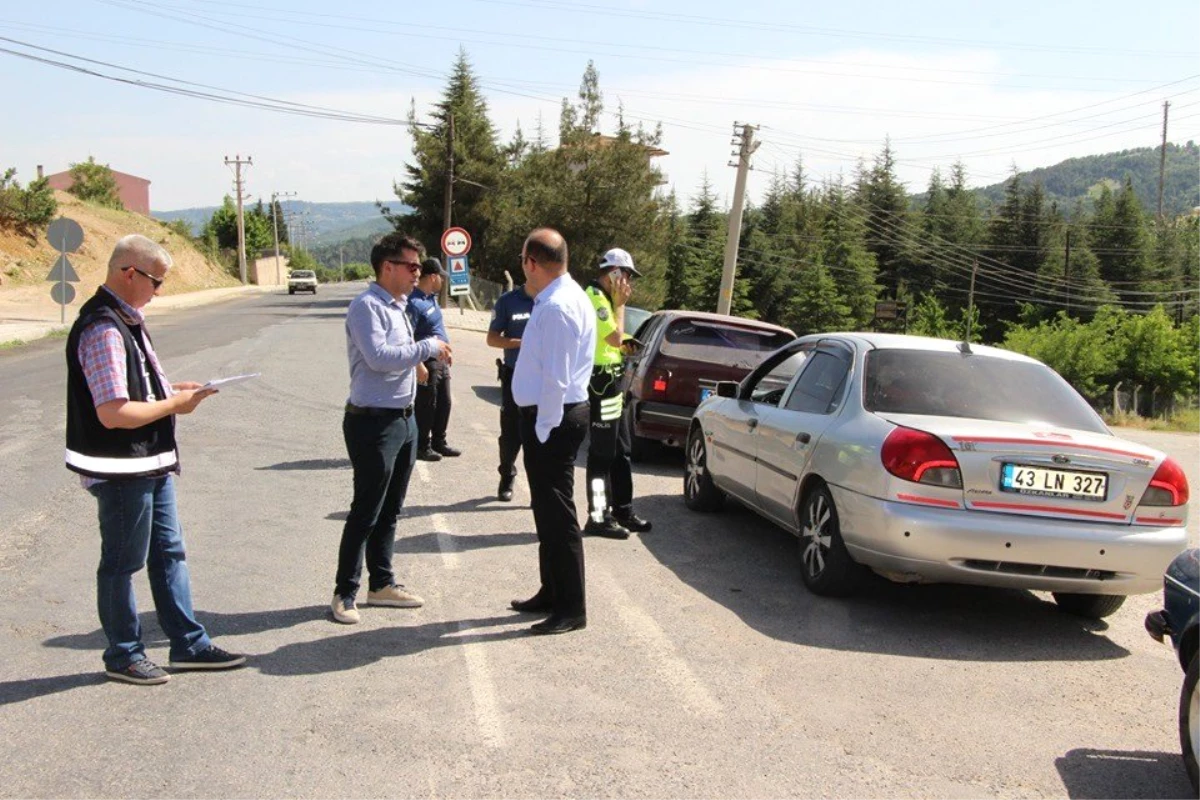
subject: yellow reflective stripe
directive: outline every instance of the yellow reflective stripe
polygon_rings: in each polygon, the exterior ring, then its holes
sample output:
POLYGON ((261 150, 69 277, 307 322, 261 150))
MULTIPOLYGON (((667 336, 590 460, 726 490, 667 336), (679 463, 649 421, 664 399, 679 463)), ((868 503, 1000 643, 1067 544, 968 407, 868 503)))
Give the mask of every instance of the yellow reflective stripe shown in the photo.
POLYGON ((609 421, 618 418, 621 414, 623 406, 623 395, 618 395, 614 397, 600 400, 600 417, 601 421, 609 421))

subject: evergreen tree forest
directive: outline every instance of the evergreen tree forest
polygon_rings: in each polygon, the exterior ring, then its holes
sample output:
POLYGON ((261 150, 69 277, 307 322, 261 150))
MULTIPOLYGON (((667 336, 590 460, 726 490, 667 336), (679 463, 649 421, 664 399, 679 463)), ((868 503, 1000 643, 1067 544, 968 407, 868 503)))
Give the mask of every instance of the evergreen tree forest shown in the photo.
MULTIPOLYGON (((885 141, 874 159, 858 164, 849 179, 813 183, 799 158, 788 173, 775 175, 763 197, 748 199, 740 234, 733 314, 783 324, 799 335, 832 330, 886 330, 972 340, 1027 352, 1049 363, 1096 403, 1119 382, 1167 397, 1196 395, 1200 300, 1200 216, 1155 213, 1140 201, 1132 180, 1100 183, 1090 200, 1059 201, 1015 170, 995 203, 967 185, 968 166, 960 162, 933 171, 926 187, 906 187, 896 175, 897 152, 885 141)), ((518 255, 526 233, 540 224, 556 227, 568 238, 575 278, 588 281, 604 249, 628 248, 645 277, 634 288, 638 306, 716 311, 728 216, 708 176, 681 201, 654 163, 664 144, 661 131, 627 124, 619 109, 607 114, 598 71, 589 61, 576 98, 564 99, 553 142, 541 120, 501 143, 465 52, 460 51, 441 99, 420 124, 415 108, 409 115, 415 155, 395 193, 412 211, 387 217, 397 229, 413 234, 435 253, 444 223, 449 125, 453 118, 454 183, 451 222, 473 233, 472 269, 484 278, 503 282, 506 271, 520 283, 518 255)))

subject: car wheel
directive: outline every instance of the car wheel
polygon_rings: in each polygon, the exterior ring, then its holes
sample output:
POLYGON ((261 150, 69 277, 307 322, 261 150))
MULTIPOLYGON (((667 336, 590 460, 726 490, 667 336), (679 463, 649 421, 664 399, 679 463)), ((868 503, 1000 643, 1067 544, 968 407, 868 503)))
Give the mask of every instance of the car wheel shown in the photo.
POLYGON ((688 441, 687 456, 685 465, 684 488, 685 503, 688 508, 697 511, 713 511, 721 509, 726 495, 716 487, 707 468, 706 448, 702 431, 697 428, 692 431, 688 441))
POLYGON ((831 494, 825 484, 819 484, 810 490, 806 496, 801 516, 800 547, 802 578, 807 588, 815 594, 826 596, 842 596, 853 593, 857 587, 861 574, 861 568, 850 556, 841 537, 838 513, 831 494))
POLYGON ((1179 719, 1179 731, 1183 760, 1194 790, 1200 788, 1200 777, 1198 777, 1198 744, 1200 744, 1200 712, 1197 688, 1198 669, 1200 669, 1200 653, 1192 655, 1186 671, 1180 698, 1179 719))
POLYGON ((293 295, 295 294, 295 290, 290 288, 289 289, 288 291, 289 295, 293 295))
POLYGON ((1116 612, 1124 603, 1126 598, 1122 595, 1111 595, 1083 594, 1054 592, 1053 597, 1060 608, 1074 615, 1097 620, 1108 616, 1116 612))

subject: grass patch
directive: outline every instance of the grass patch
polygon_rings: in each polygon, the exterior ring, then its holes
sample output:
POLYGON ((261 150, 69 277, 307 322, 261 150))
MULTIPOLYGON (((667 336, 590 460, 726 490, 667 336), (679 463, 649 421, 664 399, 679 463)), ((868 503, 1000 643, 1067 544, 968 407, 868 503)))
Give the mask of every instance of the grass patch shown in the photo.
POLYGON ((43 339, 64 339, 68 337, 70 330, 68 327, 56 327, 41 336, 30 339, 15 339, 0 342, 0 350, 7 350, 16 348, 43 339))
POLYGON ((1185 408, 1177 411, 1165 418, 1148 418, 1129 413, 1124 413, 1117 415, 1106 413, 1102 415, 1106 423, 1111 426, 1124 427, 1144 430, 1157 431, 1200 433, 1200 409, 1192 408, 1185 408))

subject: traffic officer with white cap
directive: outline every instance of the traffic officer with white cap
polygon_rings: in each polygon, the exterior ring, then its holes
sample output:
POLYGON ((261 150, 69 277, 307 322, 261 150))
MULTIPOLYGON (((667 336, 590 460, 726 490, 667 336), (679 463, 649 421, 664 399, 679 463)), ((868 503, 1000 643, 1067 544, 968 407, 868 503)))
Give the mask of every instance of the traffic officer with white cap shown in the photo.
POLYGON ((616 539, 628 538, 630 531, 645 532, 651 530, 651 523, 635 514, 632 507, 633 486, 630 459, 630 433, 623 414, 624 393, 622 380, 624 359, 638 345, 624 329, 624 308, 632 293, 631 279, 640 276, 631 255, 625 249, 615 248, 605 253, 599 265, 599 276, 585 290, 596 312, 596 346, 593 371, 589 387, 590 413, 590 442, 587 463, 587 491, 589 518, 582 533, 616 539))

